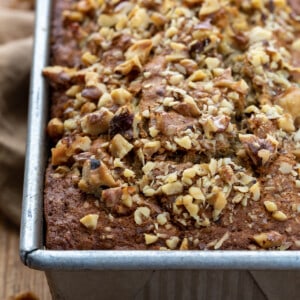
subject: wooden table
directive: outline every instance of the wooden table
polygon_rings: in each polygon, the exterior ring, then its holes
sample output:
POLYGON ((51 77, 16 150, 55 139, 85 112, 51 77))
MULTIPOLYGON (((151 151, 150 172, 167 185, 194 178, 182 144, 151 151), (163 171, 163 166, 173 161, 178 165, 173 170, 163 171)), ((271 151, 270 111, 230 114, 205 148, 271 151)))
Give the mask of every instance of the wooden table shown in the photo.
POLYGON ((31 270, 23 265, 19 257, 19 230, 0 215, 0 300, 8 300, 10 296, 18 294, 18 293, 32 291, 40 300, 50 300, 51 298, 49 290, 44 273, 40 271, 31 270))

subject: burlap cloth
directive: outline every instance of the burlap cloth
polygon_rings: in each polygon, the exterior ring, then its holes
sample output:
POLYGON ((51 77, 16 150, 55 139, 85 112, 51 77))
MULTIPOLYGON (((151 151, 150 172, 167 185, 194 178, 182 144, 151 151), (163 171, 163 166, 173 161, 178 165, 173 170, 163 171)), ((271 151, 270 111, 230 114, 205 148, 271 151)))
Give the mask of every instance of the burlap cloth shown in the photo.
MULTIPOLYGON (((32 54, 32 37, 34 18, 33 13, 29 11, 8 9, 7 5, 25 8, 32 7, 33 0, 0 0, 0 213, 0 219, 3 214, 16 224, 19 224, 20 219, 24 165, 27 118, 28 88, 32 54)), ((300 272, 270 272, 250 272, 261 290, 268 299, 285 299, 287 300, 300 298, 300 272)), ((300 0, 289 0, 295 4, 295 10, 300 14, 300 0)))
POLYGON ((0 0, 0 211, 16 224, 19 224, 21 208, 23 177, 23 170, 25 151, 27 116, 28 89, 32 56, 32 38, 34 19, 34 13, 23 8, 28 8, 28 1, 16 1, 0 0))

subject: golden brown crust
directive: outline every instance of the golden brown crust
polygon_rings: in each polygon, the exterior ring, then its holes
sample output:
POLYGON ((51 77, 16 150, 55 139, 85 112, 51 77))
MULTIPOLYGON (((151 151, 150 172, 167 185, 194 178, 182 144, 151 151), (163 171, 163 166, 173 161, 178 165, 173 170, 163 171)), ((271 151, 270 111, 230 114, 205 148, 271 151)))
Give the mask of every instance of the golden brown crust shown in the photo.
POLYGON ((53 87, 52 117, 47 131, 55 143, 46 177, 45 200, 45 213, 47 224, 47 247, 55 249, 299 249, 300 233, 300 179, 299 82, 299 70, 296 63, 300 55, 300 43, 297 38, 300 28, 298 18, 284 0, 267 3, 263 1, 181 1, 169 0, 147 1, 105 1, 84 0, 78 1, 56 1, 52 35, 52 66, 45 68, 44 73, 53 87))

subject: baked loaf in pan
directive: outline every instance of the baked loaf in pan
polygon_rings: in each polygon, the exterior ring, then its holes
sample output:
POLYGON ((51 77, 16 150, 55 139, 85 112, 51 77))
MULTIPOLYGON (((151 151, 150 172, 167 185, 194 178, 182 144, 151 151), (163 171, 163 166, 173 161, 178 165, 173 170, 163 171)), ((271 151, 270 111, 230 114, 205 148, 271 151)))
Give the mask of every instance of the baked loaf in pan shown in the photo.
POLYGON ((51 65, 43 71, 52 86, 51 118, 48 125, 48 133, 53 143, 45 180, 44 212, 46 223, 46 247, 50 249, 120 249, 195 250, 240 249, 250 250, 267 249, 292 250, 300 249, 300 91, 299 83, 300 73, 300 18, 297 14, 297 1, 288 3, 284 0, 195 0, 111 1, 99 0, 63 1, 55 0, 54 4, 51 41, 51 65), (295 4, 294 11, 290 4, 295 4))

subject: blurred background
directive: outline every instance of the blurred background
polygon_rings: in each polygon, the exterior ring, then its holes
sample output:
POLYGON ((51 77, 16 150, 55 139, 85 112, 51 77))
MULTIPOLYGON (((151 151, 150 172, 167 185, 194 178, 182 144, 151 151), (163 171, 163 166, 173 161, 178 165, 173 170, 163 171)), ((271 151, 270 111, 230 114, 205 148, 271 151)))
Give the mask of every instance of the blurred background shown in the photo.
POLYGON ((32 57, 32 50, 34 15, 34 0, 0 0, 0 300, 51 299, 45 277, 43 273, 26 268, 21 262, 19 256, 19 228, 21 207, 23 176, 23 170, 25 154, 28 90, 32 57))

